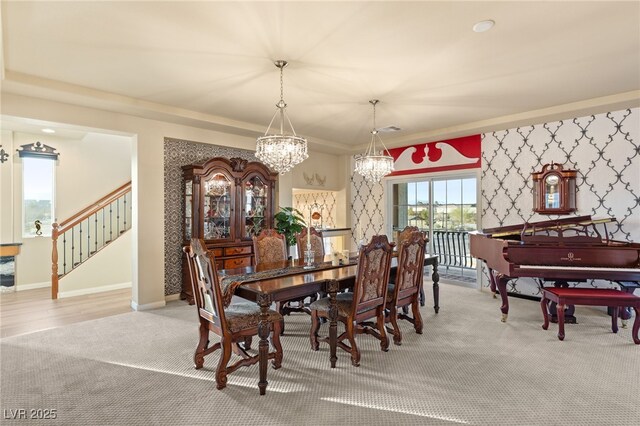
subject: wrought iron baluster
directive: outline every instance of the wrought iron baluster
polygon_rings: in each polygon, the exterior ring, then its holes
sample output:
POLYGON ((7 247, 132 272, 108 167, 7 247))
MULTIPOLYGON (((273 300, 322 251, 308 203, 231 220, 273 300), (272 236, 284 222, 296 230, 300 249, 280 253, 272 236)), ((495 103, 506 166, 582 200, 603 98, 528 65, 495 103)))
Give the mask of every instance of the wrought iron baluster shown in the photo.
POLYGON ((79 248, 80 262, 78 263, 82 263, 83 259, 82 258, 82 222, 80 222, 79 225, 79 248))
POLYGON ((87 258, 91 256, 91 252, 90 233, 90 219, 88 216, 87 221, 87 227, 86 231, 87 235, 87 258))
POLYGON ((117 236, 121 235, 120 234, 120 209, 119 211, 120 203, 120 199, 117 199, 116 202, 117 212, 116 221, 117 219, 116 225, 117 223, 117 236))
POLYGON ((75 228, 74 226, 71 230, 72 234, 71 245, 71 270, 73 270, 75 261, 75 228))
POLYGON ((124 194, 123 199, 123 215, 124 219, 123 226, 123 230, 127 230, 127 200, 126 198, 127 194, 124 194))
POLYGON ((102 214, 102 244, 103 246, 106 245, 105 236, 105 231, 106 227, 105 223, 105 219, 104 206, 101 210, 102 214))
POLYGON ((112 204, 114 203, 110 203, 109 206, 109 223, 110 227, 109 234, 109 241, 110 243, 113 239, 112 232, 112 221, 113 217, 112 213, 112 204))
POLYGON ((63 274, 66 274, 66 264, 67 266, 66 259, 66 249, 67 251, 66 242, 66 232, 64 232, 63 235, 63 274))
POLYGON ((98 212, 94 213, 94 252, 97 252, 98 248, 98 222, 97 213, 98 212))

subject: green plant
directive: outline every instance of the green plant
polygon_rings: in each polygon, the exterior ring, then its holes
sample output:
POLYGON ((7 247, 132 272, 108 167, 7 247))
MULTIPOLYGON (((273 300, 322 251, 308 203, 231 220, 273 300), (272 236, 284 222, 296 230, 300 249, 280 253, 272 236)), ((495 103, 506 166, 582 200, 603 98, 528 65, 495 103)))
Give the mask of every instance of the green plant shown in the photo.
POLYGON ((281 211, 274 215, 276 231, 285 236, 288 246, 292 246, 296 244, 296 234, 302 231, 306 224, 301 212, 293 207, 280 207, 281 211))

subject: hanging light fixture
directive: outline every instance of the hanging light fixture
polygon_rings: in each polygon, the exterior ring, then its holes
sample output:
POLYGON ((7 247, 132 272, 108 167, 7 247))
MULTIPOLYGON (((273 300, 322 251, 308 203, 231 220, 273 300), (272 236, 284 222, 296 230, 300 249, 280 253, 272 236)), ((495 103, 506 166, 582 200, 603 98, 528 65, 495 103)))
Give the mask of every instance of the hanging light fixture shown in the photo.
POLYGON ((357 155, 355 158, 355 171, 363 176, 367 180, 374 183, 378 182, 386 175, 390 173, 394 170, 394 158, 390 156, 386 147, 379 136, 376 126, 376 105, 380 100, 371 100, 369 101, 373 106, 373 126, 371 140, 367 149, 363 155, 357 155), (380 150, 375 149, 378 141, 380 145, 380 150))
POLYGON ((280 69, 280 100, 276 105, 277 109, 264 135, 257 138, 257 143, 255 156, 261 161, 268 165, 279 173, 284 174, 290 170, 296 165, 308 158, 307 145, 307 141, 304 137, 298 136, 296 134, 286 112, 287 105, 283 99, 283 70, 287 65, 287 61, 281 60, 274 61, 276 67, 280 69), (278 134, 270 134, 269 132, 276 116, 279 116, 280 124, 278 134), (285 120, 291 130, 291 134, 285 134, 285 120))

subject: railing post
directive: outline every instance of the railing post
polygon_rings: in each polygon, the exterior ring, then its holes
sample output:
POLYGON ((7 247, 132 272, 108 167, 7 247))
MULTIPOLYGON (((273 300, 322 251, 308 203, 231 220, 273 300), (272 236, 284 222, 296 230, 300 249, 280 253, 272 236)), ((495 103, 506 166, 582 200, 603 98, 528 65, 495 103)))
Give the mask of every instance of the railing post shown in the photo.
POLYGON ((58 261, 58 257, 57 242, 59 234, 58 233, 58 223, 53 223, 52 238, 52 260, 51 291, 51 295, 54 300, 58 298, 58 261))

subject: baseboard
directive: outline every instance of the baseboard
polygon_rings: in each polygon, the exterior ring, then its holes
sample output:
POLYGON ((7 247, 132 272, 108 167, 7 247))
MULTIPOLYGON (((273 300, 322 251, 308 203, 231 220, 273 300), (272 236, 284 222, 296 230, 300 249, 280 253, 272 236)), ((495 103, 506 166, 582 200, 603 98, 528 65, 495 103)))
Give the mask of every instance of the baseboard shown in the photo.
POLYGON ((128 288, 131 288, 132 286, 131 282, 124 282, 126 283, 121 283, 109 285, 76 290, 66 291, 62 292, 58 291, 58 298, 66 298, 78 296, 98 293, 116 290, 128 288))
POLYGON ((180 300, 180 293, 175 293, 177 294, 173 294, 166 296, 165 297, 165 302, 176 301, 176 300, 180 300))
POLYGON ((166 306, 166 302, 164 300, 162 301, 139 305, 139 304, 132 300, 131 303, 131 308, 135 311, 142 311, 160 308, 166 306))
POLYGON ((43 282, 27 284, 17 285, 15 287, 17 292, 18 291, 29 290, 42 288, 51 287, 51 283, 52 282, 48 281, 47 282, 43 282))

